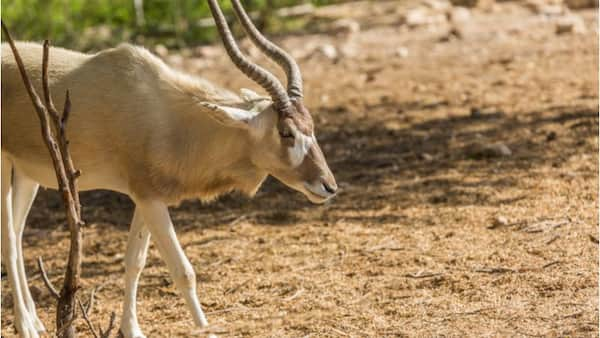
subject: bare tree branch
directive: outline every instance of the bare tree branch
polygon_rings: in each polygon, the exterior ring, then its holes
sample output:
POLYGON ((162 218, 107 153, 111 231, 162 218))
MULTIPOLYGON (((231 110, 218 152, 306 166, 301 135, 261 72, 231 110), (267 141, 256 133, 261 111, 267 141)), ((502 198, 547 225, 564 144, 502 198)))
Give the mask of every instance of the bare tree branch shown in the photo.
POLYGON ((49 42, 45 41, 43 46, 42 69, 42 84, 45 106, 35 90, 27 74, 25 67, 14 42, 3 22, 2 29, 11 48, 24 84, 40 120, 43 139, 49 151, 55 171, 58 185, 66 210, 70 233, 70 248, 67 266, 62 288, 59 295, 56 314, 57 330, 61 337, 70 338, 75 337, 76 333, 73 322, 76 317, 76 293, 79 289, 82 249, 81 245, 82 239, 81 227, 83 223, 81 219, 78 193, 76 181, 79 174, 74 168, 72 160, 68 151, 68 142, 66 138, 65 127, 71 106, 68 91, 66 96, 61 119, 52 101, 48 80, 49 42), (53 129, 49 122, 52 121, 53 129))
POLYGON ((90 315, 93 308, 95 297, 95 293, 97 289, 97 287, 94 287, 91 292, 90 297, 85 307, 85 312, 88 316, 90 315))
POLYGON ((114 311, 113 313, 112 311, 111 315, 107 329, 104 331, 100 330, 100 332, 101 338, 109 338, 113 329, 114 329, 116 316, 114 311))
POLYGON ((85 307, 83 305, 79 298, 77 298, 77 302, 80 308, 84 319, 89 329, 92 333, 95 338, 99 338, 99 335, 97 334, 95 329, 88 316, 88 314, 85 307))
POLYGON ((45 285, 51 294, 55 299, 59 299, 60 296, 58 292, 48 277, 43 264, 42 257, 38 257, 37 263, 41 274, 42 279, 45 285))

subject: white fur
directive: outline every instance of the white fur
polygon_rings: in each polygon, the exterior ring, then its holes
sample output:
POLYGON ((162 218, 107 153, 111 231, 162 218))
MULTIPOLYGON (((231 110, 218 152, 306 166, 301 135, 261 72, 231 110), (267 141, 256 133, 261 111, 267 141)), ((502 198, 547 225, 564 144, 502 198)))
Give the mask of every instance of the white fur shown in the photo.
MULTIPOLYGON (((165 261, 175 285, 183 296, 192 315, 195 324, 202 327, 209 326, 204 313, 201 308, 200 303, 196 294, 196 275, 192 266, 182 249, 177 239, 174 228, 169 213, 167 205, 162 202, 154 200, 136 200, 136 212, 140 211, 145 225, 152 235, 162 257, 165 261)), ((140 252, 133 249, 132 252, 140 252)))
POLYGON ((27 280, 22 250, 22 238, 27 214, 28 214, 39 187, 39 184, 27 177, 17 170, 13 170, 12 202, 13 202, 13 223, 16 236, 17 262, 17 267, 19 274, 19 279, 23 293, 23 297, 27 308, 30 314, 33 325, 38 332, 44 332, 45 328, 43 324, 36 314, 36 307, 27 284, 27 280))
POLYGON ((150 232, 145 226, 140 212, 136 210, 134 214, 130 229, 125 258, 125 297, 123 305, 123 312, 120 329, 121 333, 126 337, 132 337, 141 338, 145 337, 141 330, 137 319, 136 306, 136 299, 138 283, 141 272, 143 270, 146 260, 150 237, 150 232))
MULTIPOLYGON (((176 72, 146 50, 126 44, 92 55, 88 55, 53 47, 50 52, 51 88, 55 102, 62 102, 65 90, 71 89, 73 108, 69 122, 70 151, 76 166, 84 173, 78 182, 80 190, 106 189, 128 194, 136 203, 136 213, 132 222, 125 261, 125 296, 121 329, 125 337, 144 337, 137 322, 135 301, 139 276, 145 262, 149 239, 152 235, 177 287, 184 297, 196 325, 206 326, 207 322, 196 295, 194 271, 177 240, 166 206, 190 198, 208 200, 234 189, 253 195, 270 172, 275 169, 292 172, 301 165, 311 148, 318 147, 314 135, 308 136, 294 130, 296 136, 295 145, 286 151, 293 166, 289 166, 276 137, 264 137, 267 131, 273 131, 276 114, 271 108, 272 101, 249 90, 242 90, 241 97, 213 85, 207 81, 176 72), (235 128, 246 128, 247 133, 235 128)), ((6 44, 2 44, 2 253, 13 295, 16 327, 22 337, 36 337, 43 328, 28 290, 21 250, 21 235, 27 213, 39 185, 57 188, 55 173, 39 132, 39 122, 24 87, 11 51, 6 44)), ((21 42, 16 45, 34 85, 40 84, 42 46, 38 44, 21 42)), ((316 186, 307 188, 293 175, 283 175, 281 181, 307 195, 310 200, 320 204, 326 196, 316 186)), ((335 182, 325 161, 303 168, 335 182)))
POLYGON ((240 94, 243 99, 247 102, 266 101, 271 101, 270 97, 262 96, 251 90, 246 88, 241 88, 240 90, 240 94))
POLYGON ((1 248, 3 261, 6 267, 9 281, 12 291, 16 328, 21 337, 30 338, 35 338, 39 337, 38 330, 43 330, 43 325, 36 329, 36 319, 35 308, 28 309, 26 295, 29 291, 22 288, 27 289, 27 281, 21 280, 23 276, 19 272, 19 261, 22 261, 19 248, 20 240, 16 239, 21 235, 16 233, 14 220, 13 210, 17 210, 25 207, 19 201, 18 205, 13 205, 13 196, 14 188, 11 183, 13 166, 10 160, 2 155, 2 167, 1 174, 2 178, 1 197, 2 201, 1 212, 1 248))
POLYGON ((305 182, 303 188, 307 190, 310 194, 308 195, 310 200, 316 203, 323 203, 331 198, 335 195, 325 190, 325 188, 319 180, 315 182, 309 183, 305 182))
POLYGON ((233 107, 218 105, 208 102, 201 102, 200 104, 209 109, 213 112, 212 117, 216 120, 224 125, 240 128, 247 128, 250 122, 259 112, 242 109, 233 107))
POLYGON ((315 141, 314 135, 308 136, 298 131, 296 131, 294 146, 288 149, 290 160, 293 167, 297 167, 303 162, 306 155, 311 147, 315 141))

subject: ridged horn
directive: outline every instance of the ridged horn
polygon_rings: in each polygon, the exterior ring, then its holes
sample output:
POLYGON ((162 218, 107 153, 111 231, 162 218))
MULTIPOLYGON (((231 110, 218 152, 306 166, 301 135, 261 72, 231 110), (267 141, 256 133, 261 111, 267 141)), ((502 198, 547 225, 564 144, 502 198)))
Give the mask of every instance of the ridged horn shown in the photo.
POLYGON ((228 55, 232 61, 244 74, 264 88, 272 98, 275 109, 282 114, 289 114, 291 110, 290 100, 283 86, 275 76, 263 68, 253 63, 242 53, 237 45, 225 18, 216 0, 207 0, 218 31, 228 55))
POLYGON ((259 49, 283 68, 287 77, 287 90, 288 96, 292 99, 303 97, 303 85, 301 73, 298 65, 291 55, 267 39, 255 26, 244 9, 239 0, 231 0, 235 12, 246 33, 259 49))

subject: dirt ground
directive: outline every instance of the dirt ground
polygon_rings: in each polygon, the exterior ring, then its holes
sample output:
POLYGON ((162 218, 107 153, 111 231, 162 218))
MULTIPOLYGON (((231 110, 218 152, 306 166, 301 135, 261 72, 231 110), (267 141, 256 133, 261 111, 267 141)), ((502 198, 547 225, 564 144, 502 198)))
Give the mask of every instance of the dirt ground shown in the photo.
MULTIPOLYGON (((274 180, 269 180, 253 200, 233 194, 207 206, 193 200, 171 210, 180 240, 196 270, 199 296, 214 331, 221 336, 310 337, 481 336, 598 336, 598 28, 596 9, 573 11, 586 22, 587 32, 556 34, 557 18, 543 15, 519 3, 505 2, 474 10, 460 25, 435 24, 409 26, 397 18, 406 10, 396 2, 346 5, 362 29, 353 33, 325 33, 283 37, 277 40, 299 57, 305 78, 306 100, 313 113, 320 142, 341 187, 339 196, 324 206, 316 206, 274 180), (331 59, 326 50, 332 46, 339 54, 331 59)), ((120 315, 126 238, 133 205, 126 196, 105 192, 82 193, 85 221, 84 295, 97 286, 94 322, 106 325, 111 310, 120 315)), ((25 254, 33 291, 42 320, 53 329, 54 303, 44 287, 34 262, 41 255, 55 284, 61 280, 68 244, 62 207, 55 192, 42 191, 36 200, 25 234, 25 254)), ((138 303, 140 324, 148 337, 206 336, 197 330, 153 245, 141 279, 138 303)), ((256 87, 244 79, 216 45, 210 66, 192 52, 166 57, 172 64, 231 88, 256 87)), ((8 282, 2 278, 2 336, 15 334, 8 282)))

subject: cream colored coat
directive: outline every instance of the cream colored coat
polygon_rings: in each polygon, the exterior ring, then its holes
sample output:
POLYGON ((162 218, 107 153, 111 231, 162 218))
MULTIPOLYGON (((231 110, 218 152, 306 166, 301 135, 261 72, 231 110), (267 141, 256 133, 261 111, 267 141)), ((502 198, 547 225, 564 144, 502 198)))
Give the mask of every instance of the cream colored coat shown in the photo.
MULTIPOLYGON (((156 57, 144 49, 125 44, 91 56, 59 48, 52 48, 50 53, 49 76, 52 96, 60 112, 66 89, 71 92, 72 108, 67 130, 73 161, 82 174, 79 185, 82 190, 103 188, 143 197, 155 197, 172 204, 184 198, 197 197, 207 200, 235 188, 253 195, 267 174, 253 163, 247 148, 252 140, 239 139, 249 136, 238 129, 224 126, 207 114, 207 108, 199 103, 204 101, 234 105, 243 105, 241 98, 206 81, 189 77, 172 70, 156 57)), ((56 180, 48 152, 41 137, 39 121, 25 89, 9 46, 2 43, 2 151, 9 154, 15 166, 45 186, 56 187, 56 180)), ((39 44, 19 42, 17 46, 36 89, 41 93, 41 63, 42 49, 39 44)))

